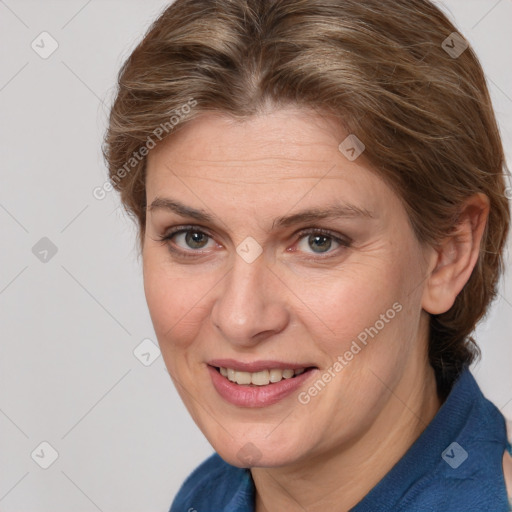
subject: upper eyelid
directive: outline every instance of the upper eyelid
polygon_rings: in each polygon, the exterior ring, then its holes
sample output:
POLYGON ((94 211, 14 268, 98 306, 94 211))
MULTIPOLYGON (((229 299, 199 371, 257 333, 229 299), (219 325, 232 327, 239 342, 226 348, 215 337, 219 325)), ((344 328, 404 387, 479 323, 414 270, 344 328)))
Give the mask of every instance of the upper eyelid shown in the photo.
MULTIPOLYGON (((216 238, 210 232, 209 228, 199 225, 179 225, 181 226, 176 226, 166 231, 163 236, 171 236, 181 232, 194 231, 200 232, 206 234, 212 238, 216 238)), ((350 238, 345 235, 338 234, 333 230, 325 228, 317 227, 305 227, 297 230, 294 234, 296 235, 310 231, 323 232, 327 235, 334 237, 340 236, 338 237, 350 238)))
POLYGON ((184 225, 182 226, 178 226, 166 231, 161 238, 166 239, 170 238, 178 234, 189 232, 199 232, 205 234, 212 239, 216 238, 210 233, 208 229, 201 226, 193 226, 184 225))

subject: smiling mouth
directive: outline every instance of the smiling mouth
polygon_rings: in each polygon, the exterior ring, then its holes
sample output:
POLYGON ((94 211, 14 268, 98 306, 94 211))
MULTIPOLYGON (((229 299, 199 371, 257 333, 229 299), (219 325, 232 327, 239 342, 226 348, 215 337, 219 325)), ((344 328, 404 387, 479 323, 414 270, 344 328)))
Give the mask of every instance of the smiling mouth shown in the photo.
POLYGON ((277 369, 264 370, 256 372, 252 372, 240 371, 229 368, 214 366, 215 370, 228 380, 233 383, 243 386, 265 386, 278 383, 286 379, 292 379, 316 368, 314 367, 301 368, 293 369, 277 369))

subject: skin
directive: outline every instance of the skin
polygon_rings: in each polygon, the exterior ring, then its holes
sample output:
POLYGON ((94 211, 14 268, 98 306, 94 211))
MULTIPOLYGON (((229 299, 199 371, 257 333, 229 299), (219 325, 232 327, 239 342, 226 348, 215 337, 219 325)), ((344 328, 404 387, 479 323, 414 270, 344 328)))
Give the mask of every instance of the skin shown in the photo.
POLYGON ((474 195, 464 207, 458 231, 434 248, 424 246, 416 239, 401 201, 365 160, 364 153, 351 163, 337 148, 347 136, 331 118, 291 107, 262 114, 241 122, 220 114, 207 113, 189 122, 147 155, 147 205, 162 197, 211 214, 212 220, 204 223, 163 208, 148 208, 143 253, 145 294, 165 364, 190 414, 221 458, 236 466, 247 467, 238 452, 249 443, 255 459, 251 472, 256 485, 256 512, 287 510, 348 510, 361 500, 406 452, 440 408, 434 376, 427 357, 428 314, 447 311, 468 279, 476 262, 480 240, 489 209, 486 196, 474 195), (231 405, 216 393, 205 363, 216 358, 230 358, 241 361, 276 360, 317 366, 300 390, 305 391, 349 348, 360 332, 372 325, 397 302, 403 308, 306 406, 299 403, 296 394, 268 407, 248 409, 231 405), (371 213, 272 228, 276 218, 333 204, 348 204, 371 213), (262 247, 262 255, 248 264, 235 250, 250 235, 262 247), (309 234, 298 234, 304 228, 322 228, 350 244, 337 244, 334 238, 320 239, 320 249, 309 234), (182 234, 162 242, 172 228, 191 224, 201 246, 182 234), (192 255, 188 259, 171 249, 192 255))
MULTIPOLYGON (((512 504, 512 456, 506 451, 505 451, 503 459, 504 476, 509 498, 512 504)), ((507 422, 507 430, 509 442, 512 444, 512 420, 507 422)))

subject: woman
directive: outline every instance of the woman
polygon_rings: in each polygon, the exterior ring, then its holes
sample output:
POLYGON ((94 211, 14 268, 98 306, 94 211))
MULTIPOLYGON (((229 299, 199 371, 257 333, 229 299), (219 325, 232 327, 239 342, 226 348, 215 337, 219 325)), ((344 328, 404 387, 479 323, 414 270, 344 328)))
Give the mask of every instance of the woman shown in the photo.
POLYGON ((495 295, 509 223, 509 206, 505 190, 503 151, 482 70, 472 50, 444 15, 427 0, 345 0, 211 1, 177 0, 158 18, 122 68, 104 147, 112 181, 139 226, 146 298, 166 366, 191 416, 217 452, 188 477, 171 507, 172 511, 458 511, 507 511, 511 465, 503 415, 482 394, 468 368, 478 351, 471 334, 495 295))

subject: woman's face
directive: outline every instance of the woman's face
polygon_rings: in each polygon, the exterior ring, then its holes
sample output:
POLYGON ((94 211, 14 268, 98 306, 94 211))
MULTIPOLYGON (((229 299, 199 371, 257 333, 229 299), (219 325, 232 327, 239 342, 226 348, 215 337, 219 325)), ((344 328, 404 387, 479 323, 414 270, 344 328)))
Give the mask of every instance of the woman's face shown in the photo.
POLYGON ((241 122, 219 114, 204 114, 187 124, 149 154, 147 170, 147 220, 143 251, 145 294, 165 363, 187 408, 211 444, 226 461, 238 466, 285 466, 343 448, 404 414, 404 404, 422 385, 418 378, 426 368, 427 317, 421 306, 428 255, 416 239, 398 196, 369 167, 363 154, 352 161, 337 147, 349 134, 341 132, 333 120, 299 109, 284 109, 241 122))

